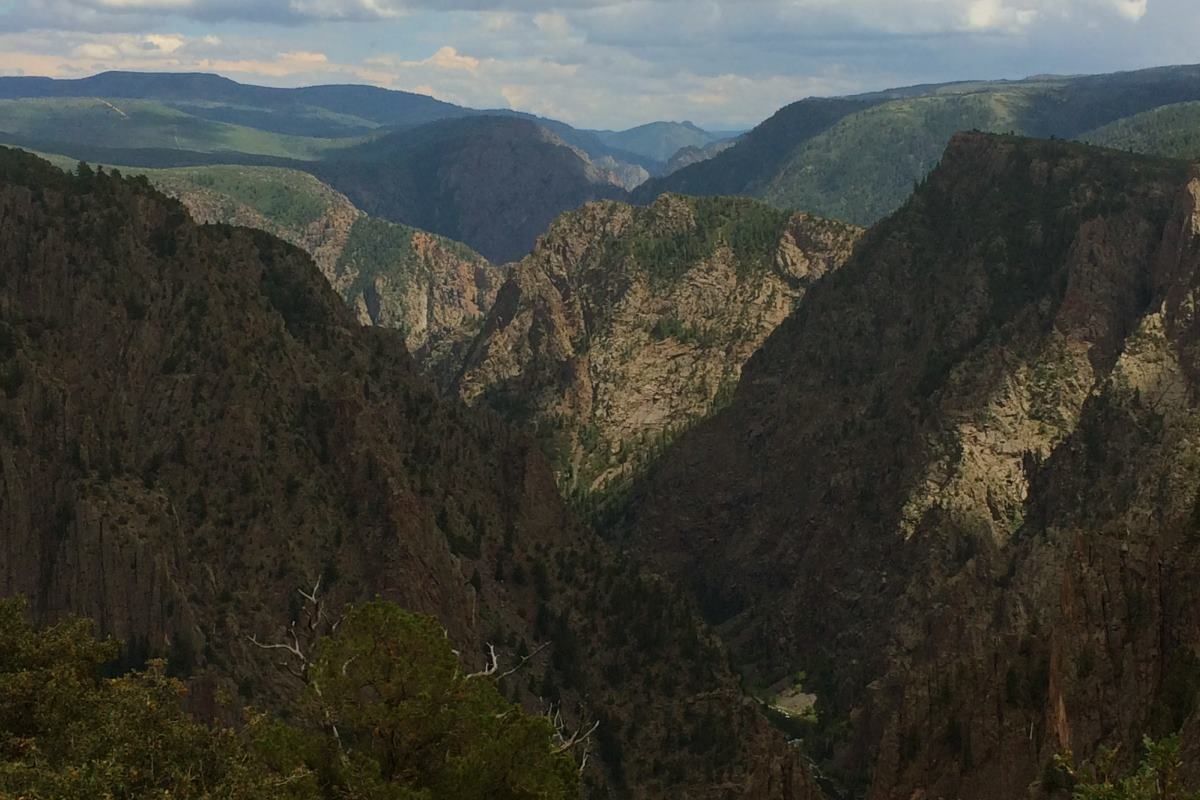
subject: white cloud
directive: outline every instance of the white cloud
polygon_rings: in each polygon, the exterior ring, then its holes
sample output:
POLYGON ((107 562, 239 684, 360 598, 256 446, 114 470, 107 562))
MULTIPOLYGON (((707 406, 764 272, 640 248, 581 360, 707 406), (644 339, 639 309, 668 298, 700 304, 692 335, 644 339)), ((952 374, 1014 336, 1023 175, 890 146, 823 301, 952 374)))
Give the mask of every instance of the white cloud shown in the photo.
POLYGON ((173 53, 185 45, 185 39, 180 36, 176 36, 149 34, 143 40, 147 46, 165 53, 173 53))
POLYGON ((1118 12, 1122 15, 1132 20, 1140 20, 1145 16, 1148 10, 1148 0, 1113 0, 1113 4, 1118 12))
POLYGON ((1083 19, 1094 13, 1110 12, 1129 20, 1139 20, 1147 14, 1149 0, 252 0, 26 0, 22 5, 28 17, 46 19, 58 14, 62 20, 108 14, 150 17, 174 16, 204 20, 227 19, 273 20, 286 23, 306 19, 343 20, 389 19, 417 12, 474 12, 488 16, 491 25, 514 14, 534 14, 545 32, 557 35, 570 29, 573 17, 597 16, 612 19, 670 19, 672 23, 657 32, 668 35, 678 28, 738 23, 741 18, 756 17, 764 24, 816 14, 819 22, 840 21, 845 24, 890 31, 1007 30, 1015 24, 1026 25, 1043 13, 1083 19))
POLYGON ((444 70, 459 70, 474 73, 480 65, 479 59, 459 54, 455 47, 445 46, 438 50, 429 58, 421 63, 428 66, 444 70))
POLYGON ((810 94, 837 94, 929 81, 987 77, 1014 77, 1041 72, 1091 72, 1192 60, 1200 28, 1191 0, 24 0, 0 14, 0 71, 78 76, 106 69, 217 71, 243 81, 285 85, 319 82, 364 82, 424 93, 475 107, 513 106, 592 126, 624 126, 666 117, 743 126, 759 120, 788 102, 810 94))
POLYGON ((561 39, 568 38, 572 32, 570 22, 563 13, 538 13, 533 16, 534 25, 542 34, 561 39))

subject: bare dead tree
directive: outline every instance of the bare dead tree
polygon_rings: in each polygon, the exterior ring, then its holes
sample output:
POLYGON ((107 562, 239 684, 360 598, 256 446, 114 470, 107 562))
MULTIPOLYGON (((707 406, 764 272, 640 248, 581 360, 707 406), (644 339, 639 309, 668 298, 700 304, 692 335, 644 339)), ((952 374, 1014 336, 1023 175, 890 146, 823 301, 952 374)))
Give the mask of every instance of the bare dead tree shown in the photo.
MULTIPOLYGON (((312 675, 311 654, 319 638, 335 632, 342 620, 338 619, 327 626, 323 599, 320 595, 321 577, 318 577, 311 591, 296 590, 305 601, 303 625, 300 620, 292 620, 287 630, 285 641, 271 643, 261 642, 255 634, 247 637, 250 643, 261 650, 284 654, 285 658, 279 663, 279 667, 312 688, 321 705, 326 724, 338 745, 343 761, 348 760, 347 752, 332 713, 325 700, 318 682, 312 675)), ((343 663, 341 671, 344 676, 354 657, 343 663)))
POLYGON ((517 673, 523 669, 535 658, 550 647, 551 643, 547 642, 522 658, 515 665, 504 672, 500 672, 499 662, 495 646, 491 643, 487 644, 489 653, 485 661, 485 669, 465 676, 466 681, 483 678, 493 678, 497 683, 517 673))
POLYGON ((555 745, 553 751, 556 755, 575 752, 579 753, 579 772, 583 773, 590 761, 591 753, 591 739, 600 726, 600 720, 595 721, 589 727, 585 721, 574 729, 567 723, 562 714, 561 706, 545 705, 544 717, 551 723, 555 731, 555 745))
POLYGON ((535 658, 550 647, 551 642, 546 642, 524 657, 513 667, 497 676, 495 681, 499 682, 515 674, 521 670, 535 658))
POLYGON ((482 678, 489 678, 495 675, 499 670, 498 660, 495 645, 488 643, 489 655, 485 662, 485 668, 481 671, 469 674, 465 676, 465 680, 470 680, 482 678))
MULTIPOLYGON (((255 635, 247 635, 247 640, 257 649, 282 655, 279 667, 311 688, 321 705, 326 725, 337 743, 342 761, 348 763, 348 752, 319 685, 312 673, 312 653, 319 638, 336 632, 342 620, 327 621, 324 598, 320 594, 321 578, 318 578, 311 591, 296 590, 305 603, 302 618, 292 620, 285 632, 284 641, 264 642, 255 635)), ((589 727, 584 724, 573 730, 568 726, 559 707, 546 705, 544 701, 544 715, 555 729, 553 753, 558 754, 581 751, 579 771, 583 772, 590 760, 590 740, 601 724, 597 720, 589 727)), ((463 676, 464 680, 490 679, 499 682, 516 674, 551 646, 551 642, 546 642, 522 658, 512 667, 502 672, 495 644, 487 643, 488 652, 483 669, 463 676)), ((340 668, 344 677, 354 659, 352 655, 340 668)), ((451 650, 456 656, 462 657, 458 650, 451 650)))

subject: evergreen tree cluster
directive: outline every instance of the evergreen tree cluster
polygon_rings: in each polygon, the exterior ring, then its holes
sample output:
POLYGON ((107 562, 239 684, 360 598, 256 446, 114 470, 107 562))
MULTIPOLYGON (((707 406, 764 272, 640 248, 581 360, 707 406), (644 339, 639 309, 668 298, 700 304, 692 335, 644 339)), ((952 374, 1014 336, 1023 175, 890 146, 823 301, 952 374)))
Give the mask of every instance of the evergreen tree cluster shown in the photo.
POLYGON ((561 800, 579 796, 578 768, 570 751, 562 745, 550 720, 528 714, 503 699, 491 674, 465 674, 439 623, 380 601, 350 609, 337 631, 317 641, 303 686, 286 719, 252 711, 238 728, 200 722, 184 710, 185 685, 168 676, 162 661, 116 678, 104 676, 119 653, 115 642, 95 640, 88 621, 71 619, 38 632, 26 620, 22 601, 0 601, 0 797, 33 800, 92 800, 99 798, 173 800, 561 800))

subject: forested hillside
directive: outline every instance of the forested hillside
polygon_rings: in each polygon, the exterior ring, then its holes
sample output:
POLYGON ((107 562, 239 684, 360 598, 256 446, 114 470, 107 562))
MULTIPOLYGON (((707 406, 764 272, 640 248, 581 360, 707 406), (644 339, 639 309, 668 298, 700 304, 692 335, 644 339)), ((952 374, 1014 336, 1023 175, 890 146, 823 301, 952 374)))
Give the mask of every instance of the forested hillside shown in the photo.
POLYGON ((415 368, 396 332, 361 327, 305 253, 263 232, 194 223, 181 205, 137 180, 82 168, 71 176, 28 154, 2 149, 0 159, 0 348, 4 358, 0 421, 0 595, 28 597, 33 621, 46 625, 68 613, 85 615, 121 644, 118 664, 127 668, 158 657, 195 688, 200 711, 224 700, 284 709, 288 683, 264 667, 258 642, 285 641, 317 579, 328 611, 376 597, 437 619, 469 670, 486 668, 492 647, 507 666, 526 662, 501 688, 533 713, 550 703, 573 729, 598 723, 586 782, 593 792, 628 796, 815 797, 800 758, 743 698, 722 650, 678 591, 616 556, 562 507, 549 466, 534 444, 492 416, 444 401, 415 368))
MULTIPOLYGON (((967 130, 1093 140, 1095 129, 1162 107, 1200 99, 1200 67, 1189 66, 1070 78, 1045 77, 1016 81, 982 82, 922 86, 836 100, 806 99, 785 108, 720 155, 639 187, 635 197, 645 203, 664 191, 703 195, 744 195, 760 198, 780 208, 791 208, 869 226, 898 208, 936 164, 953 133, 967 130)), ((1167 152, 1146 141, 1147 152, 1167 152)), ((1125 143, 1137 149, 1139 140, 1132 138, 1125 143)))

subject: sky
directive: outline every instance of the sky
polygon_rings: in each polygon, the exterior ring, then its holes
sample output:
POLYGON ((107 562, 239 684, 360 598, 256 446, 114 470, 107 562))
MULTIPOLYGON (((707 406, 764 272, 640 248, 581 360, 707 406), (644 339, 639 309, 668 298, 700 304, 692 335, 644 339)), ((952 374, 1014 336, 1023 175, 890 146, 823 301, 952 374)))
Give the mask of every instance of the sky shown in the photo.
POLYGON ((0 75, 83 76, 110 69, 215 72, 242 82, 283 87, 325 83, 366 83, 425 94, 476 108, 514 108, 556 118, 580 127, 620 129, 656 120, 690 120, 713 129, 741 129, 754 125, 785 104, 811 95, 838 95, 927 82, 1103 72, 1200 61, 1200 8, 1195 0, 0 0, 0 75))

